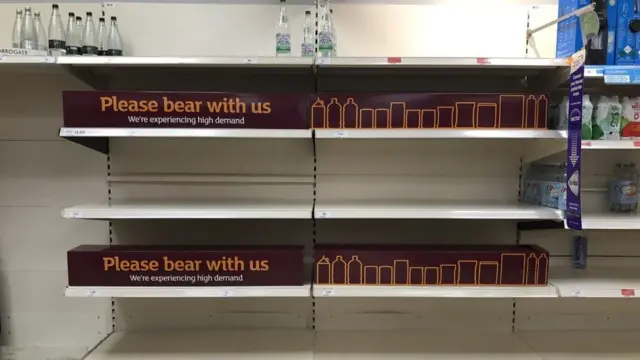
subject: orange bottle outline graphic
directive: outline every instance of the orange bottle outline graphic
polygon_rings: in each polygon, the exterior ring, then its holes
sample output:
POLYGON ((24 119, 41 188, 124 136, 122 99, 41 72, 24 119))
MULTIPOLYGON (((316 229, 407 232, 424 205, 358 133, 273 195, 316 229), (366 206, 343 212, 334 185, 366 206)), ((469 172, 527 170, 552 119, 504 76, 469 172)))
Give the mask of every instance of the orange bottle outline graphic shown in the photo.
POLYGON ((494 103, 485 99, 474 101, 456 101, 448 105, 440 105, 433 108, 409 108, 406 102, 398 101, 392 101, 385 103, 386 107, 377 107, 361 108, 353 96, 347 97, 343 104, 338 97, 322 98, 317 96, 311 107, 311 127, 329 129, 362 129, 381 128, 385 129, 446 128, 462 129, 503 128, 502 124, 503 120, 515 121, 513 126, 508 127, 521 129, 534 128, 544 128, 548 124, 546 120, 548 100, 545 95, 523 94, 495 94, 499 97, 494 103), (509 114, 509 119, 504 118, 504 106, 505 101, 520 109, 521 114, 509 114), (481 118, 486 118, 490 113, 492 124, 479 123, 481 118), (463 124, 459 121, 464 106, 465 115, 463 124), (409 118, 413 123, 409 126, 409 118), (366 125, 362 119, 367 119, 366 125))
POLYGON ((361 285, 412 286, 436 286, 440 285, 449 286, 509 286, 546 285, 548 280, 548 267, 549 259, 547 254, 525 253, 500 253, 500 261, 492 260, 457 260, 455 264, 441 263, 436 266, 412 266, 411 261, 407 259, 393 259, 393 265, 367 265, 361 260, 359 255, 352 255, 348 262, 344 259, 344 255, 335 255, 335 260, 322 254, 316 264, 316 284, 327 284, 356 286, 361 285), (511 282, 504 284, 503 279, 506 260, 510 259, 511 266, 520 262, 522 267, 515 283, 511 282), (483 274, 487 271, 491 272, 490 278, 483 279, 483 274), (463 271, 467 279, 462 280, 463 271), (468 278, 469 274, 473 274, 473 278, 468 278))

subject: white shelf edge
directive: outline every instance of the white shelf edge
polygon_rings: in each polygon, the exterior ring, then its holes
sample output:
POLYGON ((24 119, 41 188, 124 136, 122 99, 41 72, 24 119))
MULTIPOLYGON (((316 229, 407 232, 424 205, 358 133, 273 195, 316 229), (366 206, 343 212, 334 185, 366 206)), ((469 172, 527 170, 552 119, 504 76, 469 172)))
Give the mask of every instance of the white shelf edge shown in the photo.
POLYGON ((310 297, 310 285, 303 285, 301 286, 262 286, 240 287, 82 287, 68 286, 65 290, 65 297, 79 297, 102 298, 106 297, 125 298, 220 298, 233 297, 237 298, 242 297, 310 297))
POLYGON ((0 66, 3 64, 53 64, 56 62, 56 58, 53 56, 0 56, 0 66))
POLYGON ((386 298, 501 298, 547 298, 558 297, 558 291, 553 285, 543 286, 521 287, 475 286, 430 286, 426 287, 408 286, 373 286, 359 285, 355 286, 345 285, 315 285, 313 288, 314 297, 320 298, 337 297, 363 297, 386 298))
POLYGON ((56 58, 56 63, 61 65, 82 66, 266 66, 295 66, 295 65, 312 67, 314 60, 312 57, 270 57, 254 56, 234 57, 176 57, 146 56, 140 57, 136 56, 92 57, 66 56, 61 56, 56 58))
POLYGON ((62 217, 68 219, 109 220, 114 219, 311 219, 311 204, 280 204, 276 203, 270 204, 214 204, 209 205, 171 204, 137 204, 132 203, 124 205, 108 205, 102 204, 73 206, 62 210, 62 217))
POLYGON ((617 214, 613 213, 607 214, 591 214, 582 214, 582 228, 588 230, 640 230, 640 215, 636 214, 617 214))
POLYGON ((402 67, 423 67, 446 68, 457 68, 461 67, 472 68, 546 68, 569 67, 567 59, 544 59, 522 58, 497 58, 437 57, 345 57, 323 58, 316 58, 316 64, 322 67, 356 67, 379 66, 402 67))
POLYGON ((636 140, 582 140, 582 150, 605 150, 628 149, 640 149, 640 141, 636 140))
POLYGON ((154 128, 60 128, 59 137, 147 137, 170 138, 178 137, 213 138, 311 138, 311 130, 307 129, 198 129, 154 128))
POLYGON ((458 129, 316 129, 315 134, 316 138, 323 139, 382 139, 386 138, 391 139, 413 138, 418 139, 566 139, 567 136, 566 131, 550 130, 516 130, 494 129, 489 130, 481 129, 466 130, 458 129))
POLYGON ((502 205, 488 204, 484 205, 474 204, 442 204, 425 202, 424 204, 352 204, 326 204, 322 202, 316 202, 314 216, 318 219, 447 219, 493 219, 552 220, 563 221, 562 211, 555 209, 534 205, 519 203, 511 205, 502 205))

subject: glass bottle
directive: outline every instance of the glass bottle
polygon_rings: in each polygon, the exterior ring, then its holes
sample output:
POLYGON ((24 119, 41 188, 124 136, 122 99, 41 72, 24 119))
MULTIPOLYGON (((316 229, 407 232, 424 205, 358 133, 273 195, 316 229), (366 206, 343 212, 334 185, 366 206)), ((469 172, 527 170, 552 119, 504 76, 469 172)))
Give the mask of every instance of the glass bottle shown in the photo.
POLYGON ((48 30, 48 48, 52 50, 60 51, 64 51, 66 46, 66 35, 63 27, 58 4, 52 4, 52 11, 49 25, 48 30))
POLYGON ((66 42, 66 55, 79 55, 80 51, 79 46, 81 45, 76 41, 78 40, 77 33, 75 15, 72 11, 68 13, 68 18, 66 30, 67 41, 66 42))
POLYGON ((82 34, 82 55, 86 55, 90 56, 93 55, 97 55, 97 43, 96 38, 95 25, 93 21, 92 12, 87 12, 86 15, 86 22, 85 22, 82 34))
POLYGON ((37 36, 35 27, 34 18, 30 7, 28 5, 24 10, 21 35, 21 48, 31 50, 37 50, 38 45, 37 42, 37 36))
POLYGON ((111 18, 111 23, 107 39, 106 46, 107 50, 106 55, 109 56, 122 56, 123 54, 122 43, 122 39, 119 30, 117 22, 117 17, 113 16, 111 18))
POLYGON ((338 44, 338 40, 336 28, 335 24, 335 20, 334 13, 332 8, 329 9, 330 15, 330 24, 331 24, 330 28, 331 32, 333 35, 333 56, 338 56, 338 49, 337 51, 338 44))
POLYGON ((39 11, 35 11, 34 14, 34 22, 37 41, 37 50, 46 51, 48 50, 48 42, 47 35, 46 31, 42 22, 41 15, 39 11))
POLYGON ((320 26, 318 34, 318 50, 321 57, 334 57, 334 35, 332 31, 332 23, 330 11, 330 4, 329 0, 326 1, 323 7, 322 5, 320 26))
POLYGON ((107 31, 106 27, 105 18, 104 17, 100 17, 99 20, 98 30, 97 41, 97 55, 102 56, 106 55, 106 51, 105 47, 106 45, 107 31))
POLYGON ((305 11, 305 25, 303 33, 303 41, 301 45, 301 56, 306 57, 313 57, 315 53, 315 37, 314 26, 311 17, 311 11, 305 11))
POLYGON ((23 17, 23 13, 21 9, 17 9, 16 12, 16 17, 14 23, 12 35, 12 47, 15 48, 20 48, 21 46, 21 37, 22 27, 23 17))
POLYGON ((639 174, 634 163, 629 163, 627 164, 616 164, 614 171, 613 177, 610 183, 610 192, 609 207, 612 212, 633 212, 637 211, 638 205, 638 196, 637 192, 638 178, 639 174))
POLYGON ((291 38, 288 23, 288 19, 286 13, 286 0, 280 0, 280 13, 279 20, 277 28, 276 37, 276 56, 291 56, 291 38))

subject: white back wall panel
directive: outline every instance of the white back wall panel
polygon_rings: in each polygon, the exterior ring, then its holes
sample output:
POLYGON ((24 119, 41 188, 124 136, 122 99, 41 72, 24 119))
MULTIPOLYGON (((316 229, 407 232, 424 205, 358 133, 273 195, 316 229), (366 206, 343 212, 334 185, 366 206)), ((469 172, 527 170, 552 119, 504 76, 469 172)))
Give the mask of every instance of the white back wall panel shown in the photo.
MULTIPOLYGON (((80 202, 105 200, 107 196, 106 177, 106 157, 58 138, 58 128, 62 125, 61 108, 61 90, 66 89, 83 89, 83 85, 68 75, 61 72, 40 74, 0 74, 1 83, 13 85, 0 87, 0 224, 0 308, 2 357, 8 359, 79 358, 111 330, 110 300, 106 299, 65 299, 62 293, 67 284, 66 251, 80 244, 108 244, 108 224, 99 222, 79 222, 64 220, 60 215, 63 207, 80 202)), ((0 18, 6 15, 0 11, 0 18)))
MULTIPOLYGON (((531 5, 551 2, 546 0, 535 1, 512 1, 475 2, 467 1, 426 1, 419 4, 407 4, 401 5, 337 3, 333 5, 338 38, 340 56, 456 56, 479 57, 524 57, 526 53, 526 35, 528 11, 531 5)), ((125 54, 137 56, 274 56, 275 32, 280 7, 274 1, 272 5, 245 4, 127 3, 117 2, 115 6, 107 10, 107 16, 118 16, 125 54)), ((304 24, 304 11, 313 9, 312 5, 288 5, 288 15, 292 38, 292 55, 299 56, 304 24)), ((0 4, 0 24, 5 24, 5 31, 0 32, 0 45, 9 46, 11 42, 11 26, 14 20, 16 7, 24 6, 24 2, 0 4)), ((86 11, 92 11, 96 18, 100 14, 101 6, 97 3, 59 3, 64 22, 69 11, 84 17, 86 11)), ((41 12, 46 27, 51 11, 50 4, 34 4, 33 9, 41 12)), ((542 40, 543 53, 549 53, 542 40)))

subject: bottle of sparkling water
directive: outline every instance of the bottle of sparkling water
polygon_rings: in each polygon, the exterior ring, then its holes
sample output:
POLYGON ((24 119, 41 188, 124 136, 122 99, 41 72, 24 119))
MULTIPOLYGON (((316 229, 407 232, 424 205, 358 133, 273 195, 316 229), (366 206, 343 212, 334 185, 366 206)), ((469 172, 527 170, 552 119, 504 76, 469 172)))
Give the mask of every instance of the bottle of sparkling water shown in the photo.
POLYGON ((21 9, 17 9, 14 24, 12 36, 12 47, 15 48, 21 48, 22 35, 22 24, 24 20, 23 13, 21 9))
POLYGON ((34 21, 35 29, 37 40, 37 49, 43 51, 48 51, 48 40, 47 36, 46 31, 42 22, 41 15, 39 11, 34 11, 34 21))
POLYGON ((21 36, 21 48, 26 49, 33 50, 37 50, 38 48, 37 36, 33 14, 30 6, 26 6, 24 10, 24 14, 23 18, 21 36))
POLYGON ((286 0, 280 0, 280 15, 276 35, 276 56, 291 56, 291 38, 289 30, 288 19, 286 15, 286 0))
POLYGON ((333 27, 331 15, 330 10, 330 1, 326 0, 324 5, 321 11, 321 18, 318 36, 318 50, 321 57, 334 57, 334 40, 333 27))
POLYGON ((50 50, 53 50, 52 54, 57 55, 61 55, 65 53, 66 49, 66 43, 67 37, 64 30, 58 4, 52 4, 52 11, 48 29, 48 46, 50 50))
POLYGON ((303 41, 301 45, 301 55, 304 57, 313 57, 315 53, 315 37, 314 26, 311 17, 311 11, 305 11, 305 25, 303 35, 303 41))

